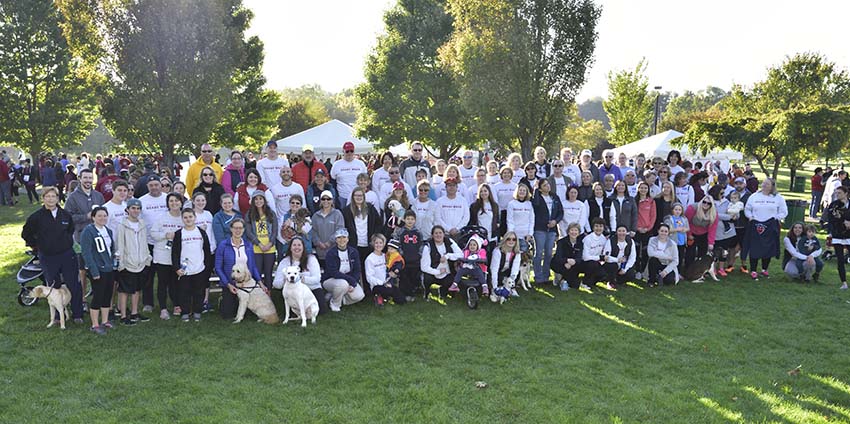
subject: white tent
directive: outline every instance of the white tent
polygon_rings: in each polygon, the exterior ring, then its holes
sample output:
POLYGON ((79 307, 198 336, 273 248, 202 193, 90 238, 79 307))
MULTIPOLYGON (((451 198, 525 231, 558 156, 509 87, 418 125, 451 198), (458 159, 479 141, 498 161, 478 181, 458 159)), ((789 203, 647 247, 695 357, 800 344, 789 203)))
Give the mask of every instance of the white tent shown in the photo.
POLYGON ((730 149, 709 151, 704 155, 697 151, 693 151, 686 145, 682 145, 678 147, 671 145, 670 141, 682 136, 682 133, 673 130, 669 130, 619 147, 614 149, 615 154, 624 153, 629 157, 634 157, 642 152, 648 159, 654 156, 658 156, 666 158, 668 153, 672 150, 679 150, 683 158, 692 162, 696 161, 717 160, 724 162, 743 159, 743 155, 739 152, 730 149))
POLYGON ((325 123, 277 141, 278 152, 290 154, 301 154, 303 145, 308 144, 313 146, 315 154, 321 158, 342 154, 342 147, 345 142, 353 142, 355 146, 355 153, 362 154, 372 151, 372 145, 367 139, 355 137, 353 128, 338 120, 332 120, 325 123))

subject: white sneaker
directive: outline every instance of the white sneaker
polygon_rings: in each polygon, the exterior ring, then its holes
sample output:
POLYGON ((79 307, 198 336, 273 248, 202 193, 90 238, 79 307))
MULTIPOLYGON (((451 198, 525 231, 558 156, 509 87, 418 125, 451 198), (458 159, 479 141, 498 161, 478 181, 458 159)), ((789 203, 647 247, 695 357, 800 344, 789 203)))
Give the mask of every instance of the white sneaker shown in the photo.
POLYGON ((498 297, 495 293, 491 293, 489 297, 491 301, 491 302, 495 303, 498 302, 498 297))
POLYGON ((642 280, 643 279, 642 274, 643 273, 637 272, 635 275, 635 279, 640 280, 642 280))
POLYGON ((516 289, 511 289, 511 297, 520 297, 516 289))
POLYGON ((143 308, 143 312, 148 313, 152 312, 153 310, 153 306, 149 305, 145 305, 143 308))
POLYGON ((583 283, 580 284, 580 289, 584 290, 591 291, 591 288, 585 284, 583 283))
POLYGON ((340 306, 333 305, 332 303, 328 306, 330 306, 330 310, 334 312, 340 312, 341 310, 340 306))

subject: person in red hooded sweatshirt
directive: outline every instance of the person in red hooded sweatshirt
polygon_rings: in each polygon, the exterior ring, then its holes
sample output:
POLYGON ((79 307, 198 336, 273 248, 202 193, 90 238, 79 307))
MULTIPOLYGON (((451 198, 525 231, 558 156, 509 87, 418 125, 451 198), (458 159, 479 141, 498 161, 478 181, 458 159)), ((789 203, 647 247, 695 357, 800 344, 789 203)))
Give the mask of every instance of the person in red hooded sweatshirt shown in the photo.
POLYGON ((318 170, 322 170, 327 176, 328 172, 325 165, 315 159, 312 145, 306 144, 302 148, 302 160, 292 166, 292 180, 296 183, 302 186, 305 193, 312 182, 318 170))

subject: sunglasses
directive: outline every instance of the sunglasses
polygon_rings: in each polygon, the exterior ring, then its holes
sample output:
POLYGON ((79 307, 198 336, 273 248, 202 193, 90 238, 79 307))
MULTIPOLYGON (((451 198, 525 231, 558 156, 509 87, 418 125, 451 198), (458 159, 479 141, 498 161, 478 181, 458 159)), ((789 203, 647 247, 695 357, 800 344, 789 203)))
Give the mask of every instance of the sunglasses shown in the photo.
POLYGON ((214 176, 214 174, 207 173, 205 173, 203 174, 201 175, 205 177, 210 176, 214 176))
POLYGON ((213 153, 213 150, 202 150, 202 153, 213 153))
POLYGON ((467 159, 471 159, 474 157, 470 156, 465 156, 462 158, 467 159))
POLYGON ((390 171, 389 173, 390 175, 394 175, 399 174, 399 171, 390 171))
POLYGON ((662 162, 652 162, 653 165, 661 165, 664 163, 662 162))
POLYGON ((321 201, 330 201, 333 199, 327 198, 321 198, 321 201))
POLYGON ((429 189, 427 188, 421 188, 417 190, 420 192, 429 192, 429 189))
POLYGON ((559 168, 565 166, 561 164, 557 164, 552 166, 555 166, 553 167, 559 168))
POLYGON ((516 241, 517 239, 513 237, 509 238, 507 238, 506 241, 516 241))
POLYGON ((240 226, 233 226, 232 225, 231 230, 244 230, 244 227, 240 226))
POLYGON ((605 158, 613 158, 613 156, 612 156, 608 155, 610 156, 605 156, 605 158))
POLYGON ((420 152, 423 150, 421 149, 412 149, 413 152, 420 152))
POLYGON ((346 150, 343 152, 347 154, 350 153, 354 153, 354 151, 352 150, 346 150))

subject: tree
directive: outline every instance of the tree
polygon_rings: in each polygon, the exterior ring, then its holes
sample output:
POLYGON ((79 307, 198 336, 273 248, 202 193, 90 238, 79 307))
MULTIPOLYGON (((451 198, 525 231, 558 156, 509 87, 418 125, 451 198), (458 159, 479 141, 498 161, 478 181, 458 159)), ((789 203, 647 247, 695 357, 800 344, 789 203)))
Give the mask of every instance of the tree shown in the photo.
POLYGON ((0 116, 0 138, 13 144, 25 151, 36 161, 42 151, 62 146, 77 144, 94 128, 96 102, 93 95, 95 83, 91 74, 85 71, 82 59, 74 56, 62 28, 68 21, 52 0, 19 1, 0 2, 0 106, 3 112, 0 116))
POLYGON ((329 119, 322 105, 312 98, 306 97, 298 99, 285 99, 281 112, 277 120, 277 124, 278 130, 272 139, 281 139, 319 125, 328 121, 329 119))
POLYGON ((353 89, 347 89, 335 94, 324 90, 320 85, 312 84, 294 88, 287 88, 281 92, 281 96, 284 100, 297 101, 309 101, 310 103, 322 109, 321 114, 325 116, 326 120, 332 119, 336 119, 348 124, 354 124, 357 119, 356 110, 356 105, 353 89))
POLYGON ((708 119, 713 115, 719 114, 719 107, 713 107, 729 93, 719 88, 710 86, 698 92, 687 91, 681 95, 676 95, 670 100, 669 105, 666 110, 661 116, 663 118, 659 124, 659 131, 672 130, 676 130, 682 132, 686 132, 690 124, 695 121, 708 119))
POLYGON ((590 0, 448 0, 449 10, 454 19, 455 30, 447 44, 441 50, 441 57, 459 83, 462 104, 469 113, 477 118, 475 122, 485 138, 517 143, 524 157, 530 158, 533 146, 548 144, 560 137, 566 122, 567 109, 584 83, 587 71, 592 61, 597 36, 596 25, 602 11, 590 0))
POLYGON ((175 155, 197 151, 200 145, 209 141, 214 131, 232 110, 235 90, 233 79, 243 61, 245 18, 240 0, 151 0, 127 2, 116 0, 104 2, 102 10, 105 28, 107 52, 105 67, 109 77, 109 88, 103 100, 103 115, 112 132, 126 144, 131 144, 152 154, 162 154, 166 167, 172 165, 175 155))
POLYGON ((571 119, 569 123, 564 130, 563 137, 565 141, 565 145, 570 147, 576 154, 585 149, 594 151, 599 149, 599 147, 607 144, 608 131, 604 127, 602 122, 594 119, 588 120, 579 119, 571 119))
POLYGON ((369 55, 365 68, 366 82, 354 89, 360 117, 356 126, 358 135, 369 138, 383 149, 404 142, 421 141, 432 155, 445 158, 452 156, 463 146, 474 148, 481 144, 483 138, 473 129, 473 119, 461 106, 458 86, 442 63, 437 51, 450 39, 454 21, 445 8, 445 0, 399 0, 395 7, 386 12, 384 19, 386 34, 379 37, 375 50, 369 55))
MULTIPOLYGON (((241 63, 232 76, 234 100, 229 113, 214 131, 213 138, 217 143, 232 147, 241 146, 255 150, 260 149, 276 130, 276 125, 283 103, 278 93, 272 90, 264 88, 266 81, 262 69, 264 59, 263 44, 259 37, 253 36, 243 42, 241 63)), ((253 15, 250 10, 242 8, 237 11, 234 20, 240 23, 241 32, 247 30, 253 15)))
POLYGON ((768 174, 766 165, 772 165, 771 177, 775 178, 783 161, 791 170, 792 189, 796 170, 817 157, 833 155, 846 148, 850 133, 850 77, 845 70, 838 70, 836 65, 819 54, 805 53, 788 58, 779 66, 769 69, 767 78, 748 91, 740 87, 734 87, 732 93, 721 101, 724 113, 718 118, 694 122, 687 133, 701 149, 732 147, 755 157, 764 172, 768 174))
POLYGON ((633 71, 624 70, 616 73, 612 72, 608 73, 609 98, 602 104, 609 117, 612 130, 609 139, 613 145, 619 146, 642 139, 649 131, 652 119, 655 98, 648 91, 648 79, 645 74, 646 66, 645 60, 641 60, 633 71))
POLYGON ((594 120, 600 121, 606 130, 610 130, 609 118, 603 107, 604 99, 598 96, 593 98, 585 100, 585 101, 578 105, 578 115, 583 119, 587 121, 594 120))

